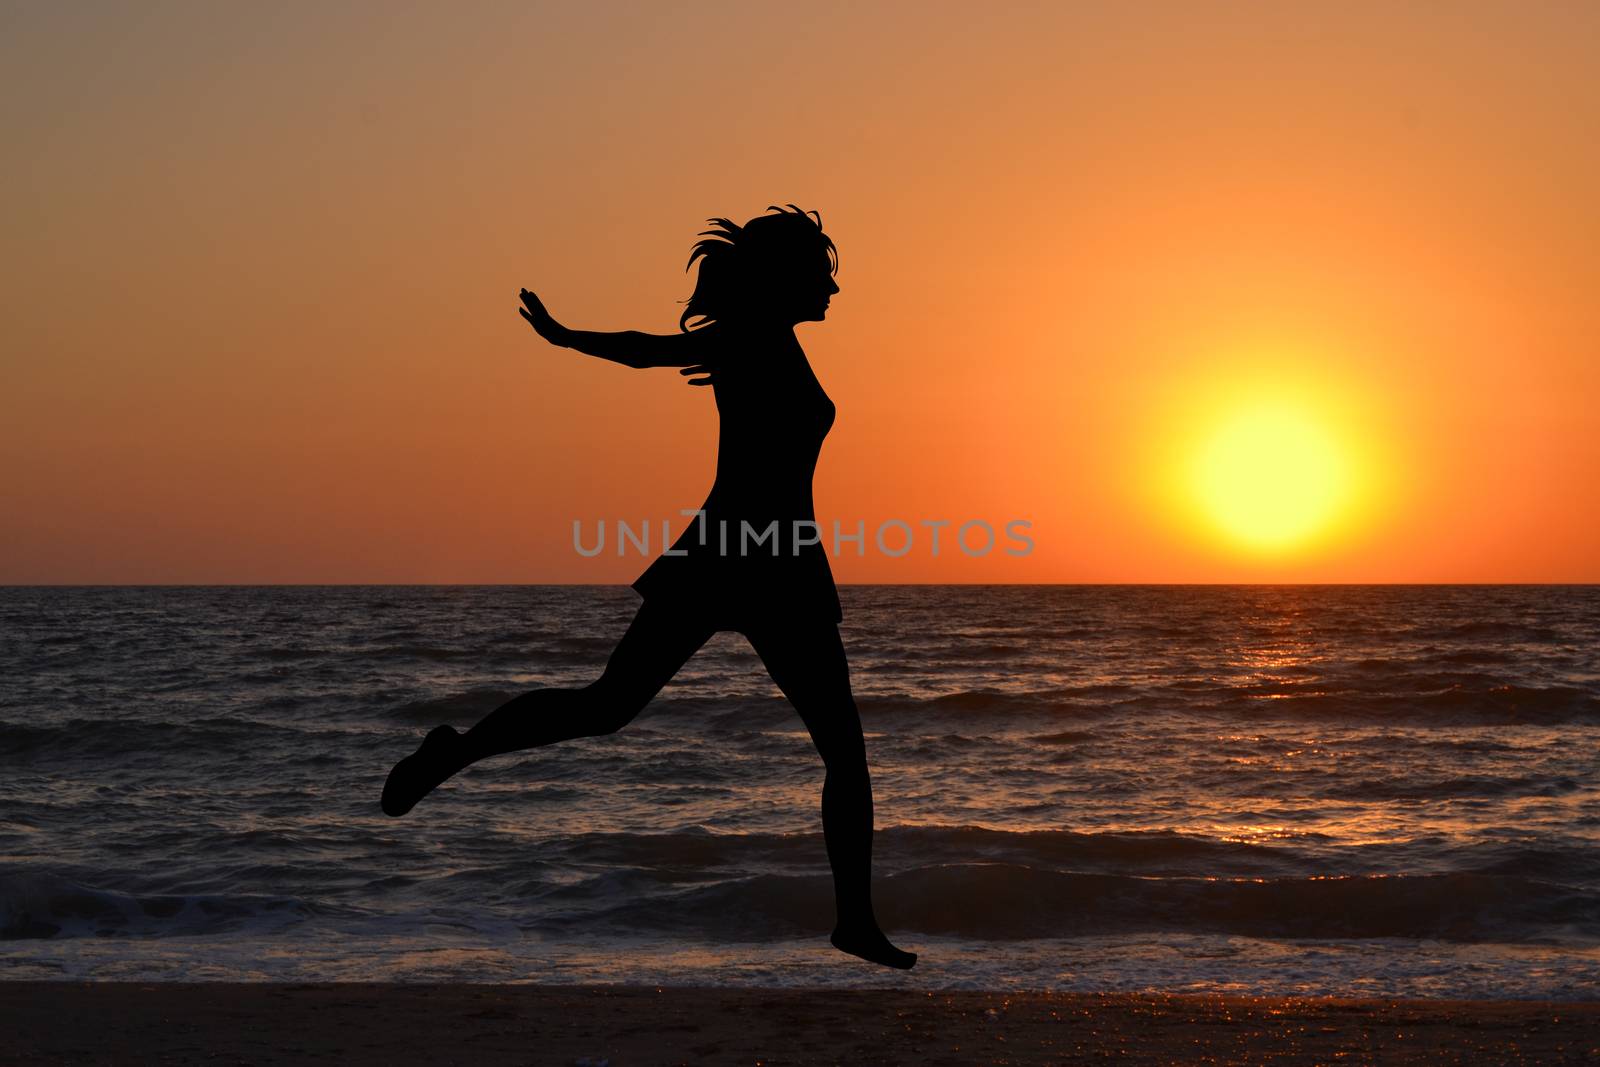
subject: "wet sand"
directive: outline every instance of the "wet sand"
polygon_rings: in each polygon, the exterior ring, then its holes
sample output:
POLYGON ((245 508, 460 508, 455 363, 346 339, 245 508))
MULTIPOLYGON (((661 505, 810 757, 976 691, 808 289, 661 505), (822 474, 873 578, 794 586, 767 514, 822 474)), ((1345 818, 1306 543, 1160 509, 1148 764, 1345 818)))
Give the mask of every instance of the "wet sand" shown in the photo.
POLYGON ((770 990, 559 986, 327 984, 0 983, 0 1063, 120 1063, 579 1064, 626 1066, 648 1064, 1042 1064, 1113 1061, 1122 1064, 1208 1063, 1509 1064, 1600 1063, 1600 1002, 1381 1000, 1185 995, 770 990))

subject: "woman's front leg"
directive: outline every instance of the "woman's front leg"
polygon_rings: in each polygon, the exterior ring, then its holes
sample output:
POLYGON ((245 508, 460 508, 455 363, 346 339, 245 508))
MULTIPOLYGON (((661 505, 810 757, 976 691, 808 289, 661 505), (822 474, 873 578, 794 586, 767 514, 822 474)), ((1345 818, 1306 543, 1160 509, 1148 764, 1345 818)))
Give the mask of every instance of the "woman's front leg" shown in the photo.
POLYGON ((570 739, 614 733, 634 718, 714 632, 712 624, 693 613, 649 603, 643 604, 609 659, 604 672, 596 682, 578 689, 544 688, 520 695, 495 709, 464 735, 447 725, 434 728, 414 754, 400 761, 389 774, 381 799, 382 809, 391 816, 403 816, 424 796, 470 764, 490 756, 553 744, 570 739))
POLYGON ((840 950, 888 966, 905 969, 915 964, 916 955, 893 947, 878 925, 871 901, 871 851, 874 822, 872 792, 860 719, 850 688, 847 659, 835 624, 827 623, 804 626, 786 625, 756 629, 746 633, 768 671, 801 716, 824 763, 826 772, 822 793, 822 822, 836 896, 836 925, 831 941, 840 950))

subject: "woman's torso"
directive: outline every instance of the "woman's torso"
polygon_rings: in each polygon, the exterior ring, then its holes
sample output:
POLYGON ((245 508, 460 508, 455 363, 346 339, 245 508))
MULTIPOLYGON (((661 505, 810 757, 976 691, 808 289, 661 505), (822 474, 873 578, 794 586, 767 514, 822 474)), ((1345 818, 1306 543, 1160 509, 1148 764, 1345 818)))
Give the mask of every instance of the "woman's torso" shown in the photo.
POLYGON ((746 630, 806 618, 837 624, 843 616, 824 546, 831 536, 816 527, 811 484, 823 440, 834 422, 835 408, 818 381, 791 330, 765 337, 743 336, 723 332, 709 362, 719 418, 717 473, 698 520, 689 520, 674 544, 635 581, 633 588, 648 599, 668 600, 711 618, 721 628, 746 630))
POLYGON ((715 480, 704 505, 708 516, 738 521, 763 522, 815 521, 812 481, 822 444, 835 419, 835 406, 824 391, 792 330, 771 338, 730 338, 712 376, 720 426, 715 480))

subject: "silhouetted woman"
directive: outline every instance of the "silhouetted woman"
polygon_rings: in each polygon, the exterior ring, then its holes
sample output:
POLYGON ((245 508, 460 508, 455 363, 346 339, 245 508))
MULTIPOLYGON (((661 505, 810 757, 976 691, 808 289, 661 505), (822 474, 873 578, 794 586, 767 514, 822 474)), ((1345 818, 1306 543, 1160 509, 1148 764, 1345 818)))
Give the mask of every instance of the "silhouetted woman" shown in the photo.
POLYGON ((698 519, 632 585, 644 600, 598 681, 580 689, 545 688, 521 695, 492 712, 465 734, 441 725, 391 771, 381 799, 385 812, 399 817, 448 777, 481 758, 576 738, 614 733, 633 718, 717 630, 736 630, 748 638, 775 682, 799 712, 826 766, 821 815, 836 889, 836 926, 830 941, 839 949, 888 966, 910 968, 917 957, 892 946, 878 926, 869 896, 873 805, 864 741, 839 632, 841 606, 814 519, 812 479, 821 444, 836 415, 793 332, 797 323, 823 320, 836 286, 837 253, 816 215, 789 205, 740 225, 718 218, 693 248, 689 264, 700 262, 698 281, 674 335, 574 331, 557 324, 534 294, 523 289, 521 314, 548 342, 636 368, 672 366, 713 390, 720 416, 716 478, 698 519))

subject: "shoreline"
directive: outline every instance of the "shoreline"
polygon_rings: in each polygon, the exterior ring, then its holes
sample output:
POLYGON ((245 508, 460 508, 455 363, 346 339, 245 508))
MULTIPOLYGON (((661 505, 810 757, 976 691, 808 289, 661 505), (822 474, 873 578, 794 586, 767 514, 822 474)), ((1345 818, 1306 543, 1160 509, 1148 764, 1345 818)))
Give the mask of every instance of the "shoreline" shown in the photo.
POLYGON ((325 1057, 342 1063, 451 1062, 478 1064, 695 1064, 972 1063, 1041 1064, 1113 1058, 1122 1064, 1169 1063, 1579 1063, 1600 1060, 1600 1001, 1414 1000, 1196 994, 938 992, 681 987, 340 983, 338 984, 0 982, 0 1028, 13 1036, 0 1047, 0 1063, 298 1063, 325 1057))

